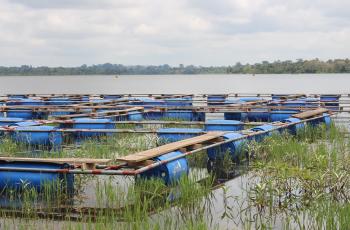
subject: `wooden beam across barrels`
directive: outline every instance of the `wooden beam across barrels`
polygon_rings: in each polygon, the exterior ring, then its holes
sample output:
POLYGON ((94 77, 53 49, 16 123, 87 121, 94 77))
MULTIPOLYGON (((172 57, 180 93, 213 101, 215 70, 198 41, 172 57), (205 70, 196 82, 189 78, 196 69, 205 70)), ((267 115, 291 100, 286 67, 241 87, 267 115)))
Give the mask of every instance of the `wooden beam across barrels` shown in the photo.
POLYGON ((126 162, 129 164, 135 165, 136 164, 156 157, 176 150, 180 150, 188 147, 204 143, 210 141, 214 141, 220 139, 222 135, 223 135, 227 132, 213 131, 215 132, 209 132, 205 134, 191 138, 171 143, 167 144, 151 149, 136 153, 122 157, 120 157, 116 158, 117 161, 121 161, 126 162))
POLYGON ((315 116, 320 115, 324 113, 328 113, 329 111, 328 109, 324 108, 317 108, 319 109, 311 110, 310 110, 296 114, 292 115, 292 117, 301 119, 305 119, 310 118, 315 116))

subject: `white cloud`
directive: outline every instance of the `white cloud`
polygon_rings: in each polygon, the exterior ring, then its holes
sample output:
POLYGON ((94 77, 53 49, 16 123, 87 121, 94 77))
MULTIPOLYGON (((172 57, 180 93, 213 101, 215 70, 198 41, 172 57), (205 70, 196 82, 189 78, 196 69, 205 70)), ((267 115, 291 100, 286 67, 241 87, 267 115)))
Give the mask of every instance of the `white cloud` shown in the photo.
POLYGON ((16 0, 0 0, 0 65, 17 65, 26 64, 55 66, 59 65, 72 66, 84 64, 93 64, 106 62, 128 64, 171 64, 222 65, 233 64, 238 61, 247 62, 281 59, 312 58, 316 57, 325 58, 347 57, 350 49, 347 43, 350 38, 350 16, 347 12, 350 6, 350 2, 343 0, 328 1, 324 0, 313 1, 249 0, 220 0, 216 1, 204 0, 140 0, 136 1, 122 0, 63 0, 59 1, 41 0, 34 1, 16 0))

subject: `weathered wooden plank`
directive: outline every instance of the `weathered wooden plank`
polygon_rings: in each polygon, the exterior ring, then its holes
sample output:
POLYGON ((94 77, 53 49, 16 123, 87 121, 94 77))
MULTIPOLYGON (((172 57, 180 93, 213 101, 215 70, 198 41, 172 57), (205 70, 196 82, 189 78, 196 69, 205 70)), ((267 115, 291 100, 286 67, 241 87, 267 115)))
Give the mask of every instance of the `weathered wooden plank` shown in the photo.
POLYGON ((304 94, 297 94, 295 95, 291 95, 281 96, 280 98, 285 100, 288 99, 296 99, 302 97, 306 97, 306 95, 304 94))
POLYGON ((313 110, 309 110, 304 112, 292 115, 292 117, 301 119, 305 119, 310 118, 314 116, 324 114, 322 113, 327 113, 329 110, 325 108, 320 108, 313 110))
POLYGON ((148 150, 140 152, 126 156, 117 158, 116 160, 121 161, 134 163, 136 162, 140 162, 151 159, 158 156, 177 150, 179 150, 186 147, 191 146, 215 139, 226 133, 224 132, 209 132, 206 134, 202 135, 172 143, 167 144, 148 150))
POLYGON ((134 107, 130 108, 121 110, 105 111, 101 112, 83 113, 79 114, 73 114, 67 115, 57 116, 57 119, 67 119, 85 117, 93 117, 101 115, 114 115, 127 114, 128 112, 139 111, 143 111, 144 108, 142 107, 134 107))

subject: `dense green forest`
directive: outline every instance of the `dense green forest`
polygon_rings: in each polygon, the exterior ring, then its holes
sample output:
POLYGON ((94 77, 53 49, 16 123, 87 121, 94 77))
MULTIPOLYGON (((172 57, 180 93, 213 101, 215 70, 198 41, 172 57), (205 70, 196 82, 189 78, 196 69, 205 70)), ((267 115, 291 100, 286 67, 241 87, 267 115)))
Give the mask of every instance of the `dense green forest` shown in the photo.
POLYGON ((26 65, 23 65, 19 67, 0 67, 0 75, 4 76, 9 75, 107 75, 125 75, 140 74, 144 75, 159 74, 227 74, 231 73, 256 74, 271 74, 294 73, 350 73, 350 59, 337 59, 325 61, 322 61, 318 59, 306 60, 299 59, 296 61, 278 61, 272 62, 264 61, 260 63, 252 64, 245 64, 237 63, 231 66, 210 66, 212 67, 195 66, 191 65, 185 66, 181 64, 177 67, 173 67, 167 64, 155 66, 151 65, 149 66, 137 65, 129 66, 118 64, 111 64, 109 63, 89 66, 85 65, 77 67, 50 67, 44 66, 34 67, 26 65))

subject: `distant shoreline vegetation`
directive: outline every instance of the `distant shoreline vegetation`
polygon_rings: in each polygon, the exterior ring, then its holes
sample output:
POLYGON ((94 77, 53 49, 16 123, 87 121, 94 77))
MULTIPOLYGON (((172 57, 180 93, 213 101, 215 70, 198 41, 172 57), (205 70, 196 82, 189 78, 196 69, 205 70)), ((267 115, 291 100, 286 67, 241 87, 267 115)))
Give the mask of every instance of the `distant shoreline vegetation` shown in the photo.
POLYGON ((180 64, 179 66, 175 67, 166 64, 157 66, 151 65, 147 66, 141 65, 134 65, 130 66, 118 64, 112 64, 108 63, 88 66, 84 65, 77 67, 50 67, 44 66, 34 67, 26 65, 23 65, 19 67, 8 67, 0 66, 0 75, 5 76, 18 75, 22 76, 51 75, 150 75, 173 74, 284 74, 319 73, 350 73, 350 59, 335 59, 326 61, 322 61, 318 59, 306 60, 299 59, 295 61, 278 61, 272 62, 264 61, 260 63, 250 64, 245 64, 237 63, 231 66, 215 66, 207 67, 190 65, 186 66, 180 64))

